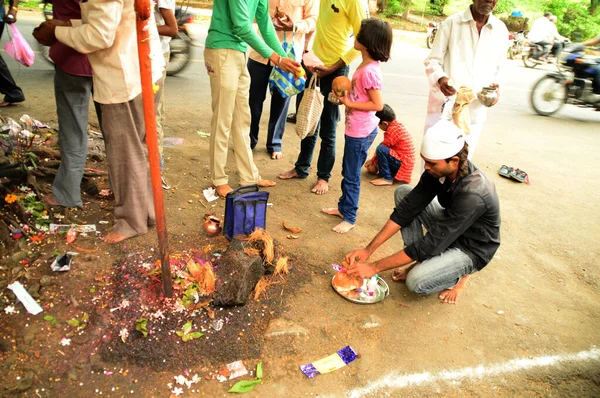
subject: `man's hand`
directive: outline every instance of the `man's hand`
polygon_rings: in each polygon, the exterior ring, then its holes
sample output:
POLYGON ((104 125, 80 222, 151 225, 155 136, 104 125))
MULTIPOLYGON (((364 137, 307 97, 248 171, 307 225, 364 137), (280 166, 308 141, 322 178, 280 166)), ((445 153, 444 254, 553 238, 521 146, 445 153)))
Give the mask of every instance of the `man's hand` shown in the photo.
POLYGON ((44 22, 36 27, 33 32, 34 38, 40 43, 45 46, 51 46, 57 42, 55 35, 55 30, 56 26, 70 26, 70 23, 68 21, 64 21, 53 19, 44 22))
POLYGON ((7 13, 5 18, 5 22, 9 24, 15 23, 17 20, 17 11, 18 11, 16 7, 10 7, 9 11, 7 13))
POLYGON ((449 96, 456 94, 456 89, 448 84, 449 78, 447 77, 443 77, 438 80, 438 83, 440 87, 440 89, 444 95, 449 96))
POLYGON ((369 278, 377 273, 377 271, 374 263, 358 262, 354 262, 356 263, 350 265, 347 269, 347 274, 350 276, 359 277, 364 279, 369 278))
POLYGON ((491 107, 498 103, 500 96, 499 84, 495 83, 493 83, 489 85, 491 86, 489 87, 496 87, 497 89, 497 95, 496 100, 489 106, 491 107))
POLYGON ((277 16, 272 19, 273 24, 276 30, 281 31, 292 31, 293 29, 294 24, 290 17, 286 14, 284 12, 283 16, 277 16))
POLYGON ((356 262, 361 263, 363 263, 367 261, 371 254, 369 250, 367 249, 356 249, 351 252, 345 256, 345 261, 350 265, 351 265, 356 262))
POLYGON ((284 57, 280 57, 277 53, 273 53, 268 59, 276 66, 277 66, 282 70, 286 72, 297 74, 301 66, 298 62, 290 58, 284 57))
POLYGON ((333 73, 338 69, 334 66, 329 67, 322 65, 318 66, 314 66, 314 73, 316 73, 319 78, 323 78, 333 73))

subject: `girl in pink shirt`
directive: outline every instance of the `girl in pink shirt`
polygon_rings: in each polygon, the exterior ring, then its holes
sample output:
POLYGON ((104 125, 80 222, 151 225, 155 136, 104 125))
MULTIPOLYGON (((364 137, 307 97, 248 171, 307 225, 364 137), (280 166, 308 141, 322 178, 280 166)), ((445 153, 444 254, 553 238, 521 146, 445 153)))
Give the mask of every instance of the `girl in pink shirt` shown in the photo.
POLYGON ((344 220, 332 229, 337 233, 346 233, 355 226, 361 182, 361 168, 368 156, 368 150, 377 135, 379 119, 375 116, 376 112, 382 110, 384 105, 382 94, 382 76, 379 62, 385 62, 389 59, 393 38, 393 32, 388 23, 379 19, 371 18, 362 21, 360 30, 355 39, 354 48, 362 53, 362 61, 352 77, 352 91, 345 96, 339 98, 340 102, 346 106, 346 118, 345 141, 342 171, 343 179, 341 184, 342 192, 337 208, 323 208, 324 213, 340 217, 344 220))

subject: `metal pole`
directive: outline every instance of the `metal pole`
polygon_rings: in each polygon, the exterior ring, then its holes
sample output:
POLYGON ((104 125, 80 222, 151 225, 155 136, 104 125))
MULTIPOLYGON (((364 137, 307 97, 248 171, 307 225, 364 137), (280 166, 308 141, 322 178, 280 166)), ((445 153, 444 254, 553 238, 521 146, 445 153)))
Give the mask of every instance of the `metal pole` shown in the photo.
POLYGON ((135 0, 137 36, 142 92, 146 138, 152 185, 161 264, 163 287, 163 293, 165 297, 172 297, 173 291, 168 248, 168 241, 161 176, 156 121, 150 52, 150 39, 148 29, 148 22, 152 11, 149 0, 135 0))

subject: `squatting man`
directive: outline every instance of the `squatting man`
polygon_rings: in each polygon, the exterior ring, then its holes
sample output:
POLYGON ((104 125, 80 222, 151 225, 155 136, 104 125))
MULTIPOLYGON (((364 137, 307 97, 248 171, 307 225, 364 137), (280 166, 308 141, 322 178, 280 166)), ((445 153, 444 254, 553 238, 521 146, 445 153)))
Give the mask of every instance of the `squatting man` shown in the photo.
POLYGON ((395 208, 388 221, 366 248, 357 249, 346 255, 349 275, 366 278, 386 270, 395 269, 392 275, 393 281, 405 281, 409 290, 419 295, 439 294, 440 301, 454 304, 471 274, 484 268, 492 259, 500 244, 500 219, 499 202, 493 182, 468 159, 468 145, 461 130, 449 121, 441 120, 429 129, 424 137, 421 149, 421 156, 425 163, 425 170, 416 186, 402 185, 395 191, 395 208), (400 230, 406 248, 396 253, 374 262, 367 262, 371 254, 400 230), (424 235, 423 226, 428 230, 424 235))

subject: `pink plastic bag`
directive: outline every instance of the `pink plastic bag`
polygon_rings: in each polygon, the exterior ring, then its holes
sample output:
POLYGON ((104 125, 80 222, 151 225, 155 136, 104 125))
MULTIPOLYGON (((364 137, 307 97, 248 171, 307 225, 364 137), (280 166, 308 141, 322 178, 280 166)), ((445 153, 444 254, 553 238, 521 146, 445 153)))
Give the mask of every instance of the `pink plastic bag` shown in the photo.
POLYGON ((6 44, 5 49, 9 56, 13 58, 18 62, 28 67, 32 65, 35 59, 35 55, 33 51, 27 42, 19 31, 14 24, 15 23, 7 25, 10 27, 12 35, 12 40, 6 44))

